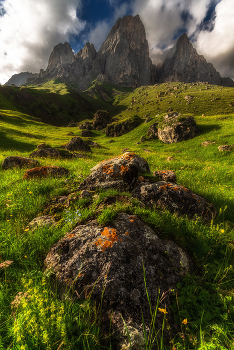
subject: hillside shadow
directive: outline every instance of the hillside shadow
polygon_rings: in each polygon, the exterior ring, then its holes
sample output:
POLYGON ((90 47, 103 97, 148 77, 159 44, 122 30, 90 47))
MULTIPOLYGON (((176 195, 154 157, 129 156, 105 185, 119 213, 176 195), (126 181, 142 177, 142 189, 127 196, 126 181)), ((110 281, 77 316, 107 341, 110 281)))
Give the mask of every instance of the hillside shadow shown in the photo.
POLYGON ((218 124, 210 124, 200 125, 199 123, 198 128, 199 128, 200 134, 204 134, 208 133, 212 131, 216 131, 221 129, 221 126, 218 124))
MULTIPOLYGON (((35 149, 35 145, 33 145, 24 141, 19 141, 11 138, 7 136, 7 132, 3 131, 0 131, 0 148, 3 150, 12 150, 21 151, 23 152, 28 151, 29 152, 34 150, 35 149)), ((20 132, 17 132, 13 129, 8 129, 11 130, 13 135, 21 136, 25 136, 25 134, 20 132)))

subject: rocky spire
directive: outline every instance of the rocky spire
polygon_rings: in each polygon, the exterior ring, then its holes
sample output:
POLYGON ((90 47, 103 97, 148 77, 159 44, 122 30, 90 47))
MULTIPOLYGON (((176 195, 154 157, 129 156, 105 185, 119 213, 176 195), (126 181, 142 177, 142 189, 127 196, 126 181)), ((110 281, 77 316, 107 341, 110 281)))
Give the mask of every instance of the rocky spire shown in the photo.
POLYGON ((55 46, 50 56, 48 64, 47 70, 51 71, 62 65, 74 63, 74 54, 72 49, 70 45, 66 42, 63 44, 61 43, 55 46))

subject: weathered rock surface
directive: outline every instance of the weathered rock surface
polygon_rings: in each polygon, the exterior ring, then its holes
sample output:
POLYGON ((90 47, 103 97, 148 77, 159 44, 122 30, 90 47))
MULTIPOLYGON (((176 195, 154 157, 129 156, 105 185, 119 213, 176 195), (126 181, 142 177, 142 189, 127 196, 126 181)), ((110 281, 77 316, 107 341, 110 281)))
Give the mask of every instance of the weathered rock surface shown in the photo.
MULTIPOLYGON (((127 337, 124 333, 124 327, 121 316, 129 326, 133 326, 143 336, 141 309, 143 314, 146 327, 148 331, 152 319, 147 298, 144 280, 143 269, 144 265, 147 288, 152 305, 156 305, 159 294, 165 296, 158 307, 168 310, 167 319, 172 327, 171 331, 174 333, 171 311, 169 307, 171 290, 176 289, 176 285, 191 268, 191 262, 185 252, 173 242, 161 240, 154 231, 135 216, 121 212, 111 226, 101 228, 95 220, 85 225, 79 225, 58 242, 52 246, 45 260, 47 270, 51 269, 55 273, 62 294, 71 287, 75 288, 77 298, 91 298, 99 303, 103 297, 102 310, 102 325, 105 331, 109 332, 110 320, 112 316, 112 329, 123 336, 122 341, 126 341, 127 337)), ((155 325, 158 331, 162 325, 163 313, 158 312, 155 325)))
POLYGON ((27 72, 22 72, 18 74, 14 74, 4 85, 12 85, 12 84, 16 86, 20 86, 26 83, 26 82, 28 78, 32 78, 37 76, 38 75, 33 73, 27 72))
POLYGON ((50 146, 45 143, 40 143, 42 144, 37 145, 37 149, 47 148, 51 148, 51 146, 50 146))
POLYGON ((220 145, 218 148, 219 151, 230 151, 234 149, 234 146, 230 145, 220 145))
POLYGON ((73 51, 70 45, 66 42, 63 44, 61 43, 55 46, 50 56, 48 64, 47 71, 52 71, 62 65, 65 65, 73 63, 75 58, 74 55, 73 51))
POLYGON ((106 39, 100 48, 98 54, 98 58, 99 64, 104 75, 107 76, 110 82, 115 85, 122 86, 137 87, 143 85, 148 85, 150 82, 150 77, 151 61, 149 57, 149 49, 144 26, 138 14, 137 16, 126 16, 118 20, 111 30, 106 39))
POLYGON ((91 148, 84 142, 82 138, 78 137, 73 137, 65 146, 66 150, 73 151, 78 151, 76 150, 87 152, 91 152, 91 148))
POLYGON ((84 137, 93 137, 94 135, 91 130, 87 130, 85 129, 81 131, 81 136, 84 137))
POLYGON ((97 165, 93 168, 91 170, 92 173, 80 184, 80 189, 86 189, 93 190, 98 187, 101 188, 112 188, 127 189, 132 187, 135 183, 137 178, 138 172, 150 172, 149 166, 146 160, 133 153, 127 152, 122 155, 111 159, 105 160, 97 165))
POLYGON ((202 146, 207 147, 211 145, 217 143, 215 141, 211 141, 207 140, 208 141, 203 141, 201 145, 202 146))
POLYGON ((133 117, 118 121, 111 124, 107 125, 106 130, 106 136, 115 137, 123 135, 129 132, 141 124, 142 120, 141 118, 137 116, 133 116, 133 117))
POLYGON ((60 158, 61 156, 60 150, 53 148, 49 147, 51 148, 40 148, 35 151, 33 151, 30 155, 30 157, 34 157, 49 158, 60 158))
POLYGON ((15 156, 9 156, 4 159, 2 163, 2 167, 3 169, 7 169, 17 167, 21 168, 22 167, 26 167, 30 168, 37 166, 39 166, 39 162, 37 160, 30 158, 15 156))
POLYGON ((82 129, 92 130, 93 129, 93 125, 92 122, 85 122, 80 124, 79 125, 79 129, 84 130, 82 129))
POLYGON ((147 132, 148 137, 149 139, 153 139, 158 138, 158 123, 154 123, 154 124, 150 126, 147 132))
POLYGON ((160 170, 162 171, 157 171, 153 172, 153 174, 154 176, 159 178, 161 180, 168 182, 174 182, 175 184, 176 180, 176 175, 174 171, 170 170, 160 170))
POLYGON ((50 177, 48 176, 54 177, 58 177, 63 176, 68 174, 69 172, 66 168, 55 166, 45 166, 41 167, 36 167, 32 169, 26 171, 26 172, 23 177, 23 179, 41 178, 46 177, 50 177))
POLYGON ((112 118, 110 116, 108 111, 102 110, 98 110, 94 115, 93 120, 93 124, 94 128, 98 128, 96 127, 101 126, 102 130, 104 128, 109 124, 112 123, 112 118))
POLYGON ((210 221, 215 218, 216 214, 216 210, 212 203, 211 203, 206 199, 196 194, 189 189, 183 186, 176 184, 164 181, 160 181, 152 184, 147 184, 141 183, 133 192, 133 196, 134 196, 147 205, 151 207, 154 206, 168 209, 169 211, 177 213, 179 215, 187 215, 193 218, 200 217, 207 221, 210 221))
POLYGON ((163 63, 161 68, 158 73, 158 82, 173 82, 177 81, 186 82, 196 82, 205 81, 211 84, 220 85, 230 86, 234 86, 234 82, 229 78, 222 78, 211 63, 207 63, 207 62, 203 56, 198 54, 196 50, 191 43, 187 35, 184 33, 178 40, 175 47, 172 48, 168 54, 168 56, 163 63))
POLYGON ((172 114, 173 115, 166 115, 164 118, 164 122, 159 126, 158 131, 158 139, 167 144, 179 142, 185 140, 193 138, 198 134, 198 129, 195 121, 193 117, 184 117, 178 116, 177 112, 172 114))
POLYGON ((28 225, 28 227, 32 230, 34 230, 38 228, 39 227, 41 227, 48 226, 46 227, 55 226, 56 223, 53 217, 49 215, 45 215, 43 216, 37 217, 32 220, 28 225))

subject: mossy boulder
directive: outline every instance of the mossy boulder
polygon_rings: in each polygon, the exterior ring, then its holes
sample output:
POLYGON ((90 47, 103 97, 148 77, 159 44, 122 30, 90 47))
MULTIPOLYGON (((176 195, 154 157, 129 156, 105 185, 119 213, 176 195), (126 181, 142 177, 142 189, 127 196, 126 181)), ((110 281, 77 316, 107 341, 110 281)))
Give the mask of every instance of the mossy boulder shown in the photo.
POLYGON ((106 127, 106 136, 114 137, 123 135, 129 132, 140 125, 142 123, 142 119, 139 116, 135 115, 135 116, 120 120, 114 122, 110 124, 106 127))

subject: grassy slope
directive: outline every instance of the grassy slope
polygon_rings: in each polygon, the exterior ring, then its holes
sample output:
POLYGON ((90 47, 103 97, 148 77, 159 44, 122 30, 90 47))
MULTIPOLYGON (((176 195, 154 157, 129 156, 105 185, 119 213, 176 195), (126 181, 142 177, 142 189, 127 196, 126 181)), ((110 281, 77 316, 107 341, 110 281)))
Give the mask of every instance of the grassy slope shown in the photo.
MULTIPOLYGON (((174 240, 189 253, 197 265, 191 280, 181 285, 178 292, 180 321, 187 318, 189 323, 182 330, 183 336, 189 334, 198 339, 198 344, 193 346, 198 349, 203 339, 209 348, 224 349, 231 349, 234 312, 233 303, 234 275, 232 265, 233 257, 234 225, 233 152, 218 152, 218 146, 222 144, 234 144, 233 125, 233 108, 228 105, 232 102, 233 88, 210 87, 207 91, 206 85, 189 87, 193 84, 180 87, 178 98, 168 95, 161 101, 157 103, 159 92, 167 93, 169 88, 174 92, 178 93, 174 88, 182 84, 173 83, 152 87, 142 87, 130 93, 112 94, 111 111, 114 115, 115 104, 119 104, 117 115, 120 119, 137 113, 141 117, 150 113, 151 118, 158 114, 163 115, 169 107, 178 111, 179 106, 181 113, 192 113, 201 131, 197 138, 176 144, 167 145, 157 140, 149 141, 136 145, 142 135, 146 135, 148 128, 157 118, 146 124, 142 123, 139 127, 127 134, 115 139, 115 143, 109 144, 109 140, 102 131, 95 131, 92 139, 103 147, 94 151, 87 159, 63 160, 41 159, 41 165, 63 165, 71 171, 67 179, 49 179, 27 182, 22 179, 25 169, 0 170, 0 242, 1 248, 0 263, 6 260, 15 261, 9 268, 0 270, 1 285, 0 296, 1 309, 0 320, 2 326, 0 346, 5 349, 13 341, 15 350, 17 341, 9 332, 15 322, 11 315, 10 304, 17 293, 23 290, 21 282, 23 274, 37 286, 41 286, 41 273, 44 259, 51 245, 64 235, 77 222, 68 222, 68 216, 75 216, 78 209, 84 220, 88 217, 98 217, 99 222, 104 224, 120 211, 124 209, 140 216, 155 228, 159 229, 163 236, 174 240), (97 207, 98 202, 88 204, 77 199, 70 209, 55 214, 60 221, 59 227, 53 230, 41 229, 34 233, 27 230, 27 225, 36 215, 44 213, 45 204, 56 196, 72 192, 83 178, 89 174, 89 169, 101 160, 120 154, 126 147, 148 160, 151 171, 171 169, 176 172, 177 182, 191 188, 195 192, 209 199, 217 208, 218 216, 210 226, 197 221, 190 221, 185 218, 179 218, 166 212, 160 213, 141 208, 133 201, 125 207, 117 203, 100 211, 97 207), (204 340, 196 331, 201 317, 198 308, 203 309, 204 340), (205 140, 217 141, 205 149, 200 145, 205 140), (184 96, 194 96, 194 101, 187 105, 184 96), (167 156, 172 156, 176 159, 170 163, 166 161, 167 156), (211 101, 211 97, 219 97, 221 100, 211 101), (197 290, 202 297, 195 298, 197 290), (176 100, 168 104, 172 97, 176 100), (196 301, 189 303, 191 297, 196 301)), ((70 131, 79 136, 80 132, 77 128, 59 127, 47 125, 35 120, 33 116, 17 111, 10 101, 1 97, 2 108, 0 118, 0 163, 8 155, 20 155, 27 156, 42 141, 54 146, 60 146, 72 138, 66 134, 70 131)), ((178 349, 193 349, 192 343, 184 344, 183 337, 179 336, 174 342, 178 349)), ((103 193, 100 198, 110 195, 112 192, 103 193)), ((69 309, 66 305, 66 312, 71 316, 69 309)), ((49 296, 53 300, 59 300, 54 296, 49 296)))

